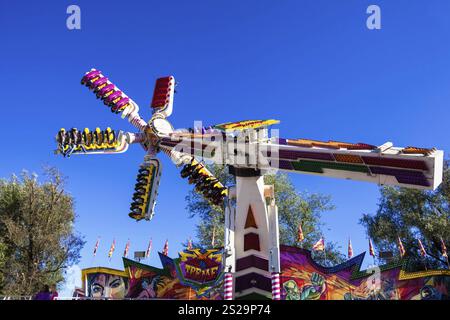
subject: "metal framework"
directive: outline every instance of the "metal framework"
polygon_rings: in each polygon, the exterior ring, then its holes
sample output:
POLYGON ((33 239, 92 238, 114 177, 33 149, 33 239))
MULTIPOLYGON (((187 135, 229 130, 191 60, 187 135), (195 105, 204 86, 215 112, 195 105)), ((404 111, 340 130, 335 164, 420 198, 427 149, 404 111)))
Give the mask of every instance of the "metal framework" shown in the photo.
POLYGON ((226 217, 225 260, 227 275, 227 299, 256 295, 275 299, 279 299, 279 279, 280 267, 277 207, 275 203, 273 186, 264 186, 263 175, 276 170, 371 182, 381 185, 390 185, 420 189, 436 189, 442 181, 443 161, 443 150, 412 147, 398 148, 389 141, 379 146, 362 143, 350 143, 334 141, 327 142, 305 139, 285 139, 269 133, 269 125, 278 124, 277 120, 252 120, 226 123, 213 126, 188 129, 175 129, 167 119, 172 114, 176 80, 171 76, 157 79, 151 104, 152 116, 148 123, 139 114, 139 106, 98 70, 93 69, 84 75, 81 82, 91 90, 115 113, 128 120, 138 131, 133 133, 109 129, 81 130, 74 128, 69 130, 61 129, 56 136, 58 148, 55 152, 69 158, 72 154, 112 154, 125 152, 131 144, 140 144, 146 153, 139 169, 129 215, 134 220, 150 220, 154 214, 161 173, 161 164, 156 156, 161 151, 170 157, 176 167, 182 167, 181 176, 188 179, 207 200, 216 205, 224 204, 226 217), (226 188, 205 166, 205 161, 229 166, 231 172, 236 178, 236 185, 226 188))

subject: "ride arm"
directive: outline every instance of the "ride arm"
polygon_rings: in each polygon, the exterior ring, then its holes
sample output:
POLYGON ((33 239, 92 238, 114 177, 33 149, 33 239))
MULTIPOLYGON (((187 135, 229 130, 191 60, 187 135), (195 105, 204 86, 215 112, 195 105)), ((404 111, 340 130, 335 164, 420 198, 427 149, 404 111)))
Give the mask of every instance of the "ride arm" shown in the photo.
POLYGON ((108 106, 112 112, 117 114, 122 113, 122 118, 127 118, 130 123, 141 131, 145 130, 147 126, 147 122, 139 116, 139 108, 136 102, 135 102, 116 86, 106 77, 102 73, 100 70, 92 69, 84 75, 81 81, 81 83, 93 91, 97 98, 102 100, 106 106, 108 106))
POLYGON ((379 147, 363 144, 351 144, 336 142, 310 143, 311 140, 301 140, 277 139, 274 143, 258 145, 259 155, 266 161, 259 166, 263 168, 270 168, 297 173, 313 174, 322 176, 364 181, 384 185, 388 185, 419 189, 426 189, 433 190, 439 186, 442 181, 443 167, 443 151, 439 150, 409 147, 405 148, 392 147, 392 143, 386 143, 379 147))

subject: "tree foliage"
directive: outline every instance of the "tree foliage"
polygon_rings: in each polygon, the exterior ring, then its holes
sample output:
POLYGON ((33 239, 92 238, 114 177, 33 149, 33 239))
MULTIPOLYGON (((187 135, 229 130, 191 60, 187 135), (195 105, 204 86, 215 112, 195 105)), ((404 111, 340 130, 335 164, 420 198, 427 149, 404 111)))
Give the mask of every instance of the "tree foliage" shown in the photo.
POLYGON ((53 168, 45 168, 46 181, 39 183, 37 175, 24 172, 18 177, 14 175, 9 179, 0 179, 0 295, 29 295, 37 292, 45 284, 55 284, 63 280, 63 271, 70 265, 79 261, 80 251, 85 242, 74 231, 75 214, 73 207, 74 199, 64 190, 64 180, 58 171, 53 168))
POLYGON ((410 261, 410 269, 424 269, 426 263, 428 267, 446 267, 446 260, 441 255, 441 237, 448 246, 450 239, 450 183, 449 162, 447 161, 444 167, 443 183, 434 191, 425 191, 394 187, 382 187, 377 211, 374 215, 364 214, 359 222, 366 228, 368 235, 372 238, 376 249, 384 251, 392 251, 398 255, 397 238, 400 236, 410 261), (419 254, 418 238, 421 240, 428 254, 425 260, 419 254))
MULTIPOLYGON (((287 175, 279 173, 278 174, 265 176, 265 184, 270 185, 274 185, 276 203, 278 207, 280 234, 280 243, 285 245, 300 246, 306 249, 311 249, 314 243, 319 240, 322 235, 322 223, 320 222, 321 214, 326 211, 334 209, 330 196, 318 194, 311 194, 306 192, 298 193, 287 175), (299 223, 301 223, 305 239, 302 243, 297 243, 297 232, 299 223)), ((224 213, 222 207, 209 204, 201 195, 192 190, 186 197, 187 204, 186 208, 190 214, 190 217, 198 217, 200 221, 197 225, 196 230, 197 242, 193 243, 200 247, 211 247, 213 234, 214 234, 214 246, 223 246, 224 232, 224 213)), ((333 265, 344 261, 345 257, 339 252, 336 244, 331 242, 326 242, 326 254, 322 253, 313 253, 313 256, 316 261, 324 265, 333 265)), ((208 169, 225 185, 231 185, 235 183, 234 177, 229 174, 226 167, 216 165, 211 165, 208 169)))

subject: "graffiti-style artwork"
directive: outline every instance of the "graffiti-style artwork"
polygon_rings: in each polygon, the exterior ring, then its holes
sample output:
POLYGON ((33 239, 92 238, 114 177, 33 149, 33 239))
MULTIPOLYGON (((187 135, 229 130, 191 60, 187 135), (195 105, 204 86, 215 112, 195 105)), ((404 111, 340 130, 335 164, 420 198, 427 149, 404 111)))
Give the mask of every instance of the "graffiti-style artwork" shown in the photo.
POLYGON ((165 268, 161 269, 153 267, 143 264, 124 258, 124 265, 130 276, 130 286, 128 291, 127 298, 138 299, 166 298, 171 296, 170 290, 173 286, 173 278, 169 269, 165 268))
POLYGON ((158 268, 140 263, 123 257, 125 271, 100 267, 85 269, 82 272, 83 287, 82 291, 84 296, 95 299, 166 299, 189 300, 223 300, 223 288, 222 253, 219 249, 204 250, 193 249, 180 252, 180 258, 173 259, 160 253, 159 255, 163 268, 158 268))
POLYGON ((140 299, 150 299, 154 298, 165 299, 196 300, 219 300, 223 299, 222 285, 223 280, 222 275, 221 252, 217 250, 211 250, 203 251, 194 249, 190 254, 188 250, 180 252, 180 258, 173 259, 161 254, 159 256, 163 265, 162 269, 156 268, 127 259, 123 259, 125 267, 130 277, 127 298, 140 299), (193 269, 197 267, 202 270, 193 269))
MULTIPOLYGON (((365 253, 358 255, 342 264, 331 267, 324 267, 313 261, 310 251, 290 246, 281 246, 281 298, 285 300, 450 300, 450 270, 434 270, 411 272, 405 271, 406 260, 400 261, 366 270, 360 270, 365 253)), ((106 268, 94 268, 84 269, 82 273, 84 294, 89 298, 100 299, 165 299, 188 300, 223 300, 224 273, 221 249, 202 250, 198 249, 187 249, 179 253, 179 257, 174 259, 159 253, 162 268, 158 268, 123 258, 125 271, 106 268)))
MULTIPOLYGON (((221 258, 214 259, 214 254, 217 250, 211 250, 204 252, 206 264, 200 263, 202 257, 195 259, 185 256, 187 251, 180 252, 180 258, 172 259, 162 254, 158 254, 164 268, 160 269, 123 258, 124 265, 130 276, 130 287, 128 291, 127 298, 140 299, 150 299, 154 298, 165 299, 190 300, 222 300, 222 286, 221 279, 218 275, 216 281, 203 282, 210 279, 213 272, 220 276, 220 270, 222 270, 221 258), (200 267, 206 266, 205 272, 203 278, 200 273, 196 276, 201 285, 196 285, 199 283, 187 281, 188 274, 183 274, 182 270, 192 270, 189 263, 193 263, 198 260, 200 267), (211 265, 210 261, 218 261, 217 264, 211 265), (206 270, 209 267, 208 273, 211 275, 206 276, 206 270)), ((195 250, 191 251, 198 252, 201 256, 201 251, 195 250)), ((191 274, 189 271, 189 275, 196 275, 196 271, 191 274)))
POLYGON ((328 268, 321 266, 313 261, 310 251, 293 247, 281 246, 281 260, 282 272, 281 276, 282 290, 282 299, 289 300, 445 300, 449 299, 450 285, 450 270, 435 270, 410 273, 404 271, 406 261, 400 261, 387 265, 377 267, 370 270, 360 270, 365 253, 359 255, 342 264, 328 268))
POLYGON ((82 276, 84 287, 84 291, 86 292, 86 296, 95 299, 124 299, 128 291, 128 275, 123 271, 107 268, 90 268, 82 270, 82 276))
POLYGON ((223 254, 222 250, 216 249, 210 249, 206 250, 198 249, 188 249, 179 253, 179 258, 174 261, 178 277, 182 283, 194 289, 199 296, 205 296, 212 290, 220 285, 223 280, 223 269, 222 258, 223 254))

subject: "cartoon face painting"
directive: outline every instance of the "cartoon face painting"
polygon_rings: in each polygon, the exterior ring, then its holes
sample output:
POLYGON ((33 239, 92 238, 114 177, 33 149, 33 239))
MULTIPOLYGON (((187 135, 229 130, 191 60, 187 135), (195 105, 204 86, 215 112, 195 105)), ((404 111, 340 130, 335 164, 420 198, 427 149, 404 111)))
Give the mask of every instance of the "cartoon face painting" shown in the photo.
POLYGON ((89 295, 93 298, 123 299, 127 292, 128 287, 127 280, 121 276, 110 274, 101 273, 97 274, 93 274, 90 278, 89 285, 89 295))
POLYGON ((300 300, 300 293, 297 284, 294 280, 289 280, 283 284, 283 287, 286 294, 286 300, 300 300))

